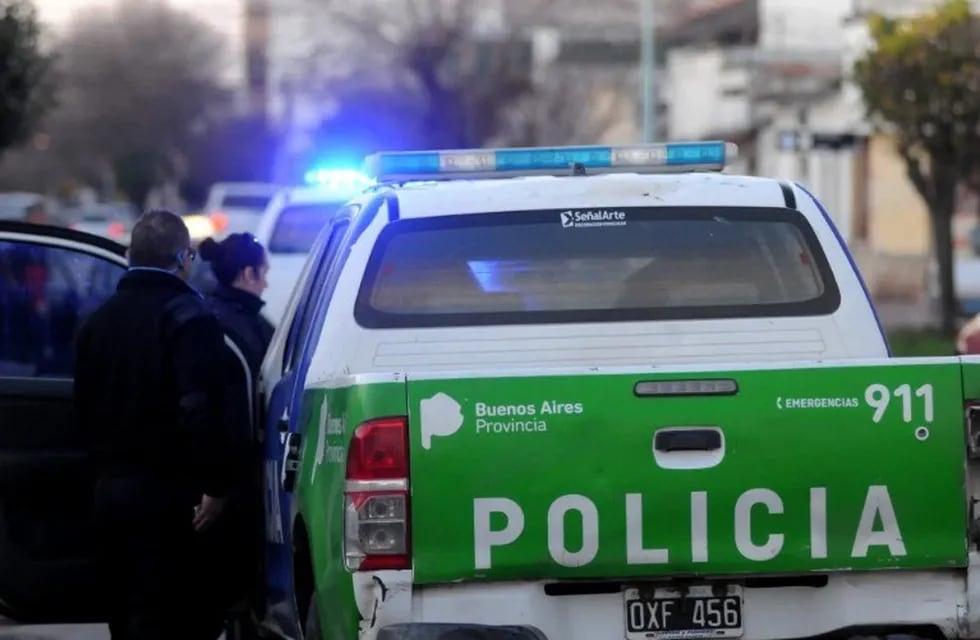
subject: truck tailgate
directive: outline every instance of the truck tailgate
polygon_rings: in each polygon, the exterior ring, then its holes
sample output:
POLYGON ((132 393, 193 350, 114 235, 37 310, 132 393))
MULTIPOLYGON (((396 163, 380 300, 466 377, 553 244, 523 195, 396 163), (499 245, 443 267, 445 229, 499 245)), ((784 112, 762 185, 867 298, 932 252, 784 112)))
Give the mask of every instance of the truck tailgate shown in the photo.
POLYGON ((479 579, 600 578, 956 567, 966 565, 965 445, 961 369, 957 360, 938 362, 811 363, 773 368, 741 366, 730 369, 639 373, 588 371, 533 373, 514 372, 492 377, 408 376, 413 563, 418 584, 479 579))

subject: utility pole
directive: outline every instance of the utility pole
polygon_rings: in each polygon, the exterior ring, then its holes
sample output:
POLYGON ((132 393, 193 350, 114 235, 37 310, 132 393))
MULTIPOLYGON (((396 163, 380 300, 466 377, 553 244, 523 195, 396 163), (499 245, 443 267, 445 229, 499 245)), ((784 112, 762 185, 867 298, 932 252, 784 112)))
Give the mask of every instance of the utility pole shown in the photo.
POLYGON ((641 12, 641 46, 642 102, 643 118, 643 142, 653 142, 656 136, 656 106, 654 86, 656 69, 655 52, 655 32, 654 9, 655 0, 639 0, 641 12))
POLYGON ((805 103, 798 108, 797 116, 798 124, 797 148, 798 154, 798 181, 808 187, 812 187, 809 183, 810 178, 809 171, 810 164, 809 160, 813 145, 812 143, 813 139, 810 127, 809 110, 805 103))

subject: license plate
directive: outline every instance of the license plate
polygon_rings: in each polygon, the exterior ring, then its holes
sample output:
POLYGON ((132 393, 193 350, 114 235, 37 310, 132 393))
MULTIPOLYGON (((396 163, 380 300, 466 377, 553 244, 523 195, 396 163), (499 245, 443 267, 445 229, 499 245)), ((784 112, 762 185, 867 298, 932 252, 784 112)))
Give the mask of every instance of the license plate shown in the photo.
POLYGON ((696 585, 683 590, 662 588, 654 590, 626 589, 625 594, 625 623, 627 640, 653 640, 725 638, 740 638, 743 634, 742 587, 738 585, 727 585, 720 589, 705 585, 696 585))

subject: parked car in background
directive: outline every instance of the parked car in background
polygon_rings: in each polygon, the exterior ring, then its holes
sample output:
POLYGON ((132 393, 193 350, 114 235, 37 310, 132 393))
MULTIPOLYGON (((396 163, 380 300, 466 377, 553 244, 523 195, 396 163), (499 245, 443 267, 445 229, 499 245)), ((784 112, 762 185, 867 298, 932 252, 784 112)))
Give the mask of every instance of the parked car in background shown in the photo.
POLYGON ((138 216, 138 210, 130 203, 103 203, 67 208, 61 212, 61 216, 71 228, 114 240, 124 245, 128 245, 132 229, 138 216))
POLYGON ((204 239, 210 237, 217 237, 217 232, 211 218, 205 215, 197 213, 181 216, 188 229, 193 244, 197 245, 204 239))
POLYGON ((0 194, 0 220, 22 220, 28 207, 37 203, 43 203, 50 214, 55 214, 58 210, 57 203, 52 199, 42 194, 30 192, 4 192, 0 194))
POLYGON ((278 324, 283 314, 295 284, 299 278, 307 258, 321 229, 332 220, 334 214, 350 199, 365 189, 372 182, 357 171, 322 172, 318 185, 285 189, 274 198, 262 217, 255 234, 267 251, 270 265, 268 277, 269 287, 263 296, 266 302, 264 313, 272 322, 278 324))
POLYGON ((202 214, 210 219, 214 230, 214 237, 219 240, 229 234, 239 232, 255 232, 264 211, 279 188, 275 184, 246 182, 215 183, 210 190, 202 214))

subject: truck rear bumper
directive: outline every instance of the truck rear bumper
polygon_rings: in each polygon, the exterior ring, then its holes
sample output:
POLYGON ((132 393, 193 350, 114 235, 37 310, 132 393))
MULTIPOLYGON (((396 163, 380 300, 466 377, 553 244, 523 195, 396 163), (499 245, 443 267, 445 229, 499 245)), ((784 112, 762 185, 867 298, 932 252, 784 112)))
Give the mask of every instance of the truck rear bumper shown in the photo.
MULTIPOLYGON (((567 595, 546 595, 543 582, 465 583, 431 586, 412 586, 410 570, 355 575, 355 593, 362 615, 361 640, 432 640, 461 637, 491 640, 568 640, 625 637, 625 606, 622 592, 567 595), (449 633, 455 627, 464 634, 449 633)), ((895 634, 940 635, 950 638, 980 638, 980 556, 972 552, 968 569, 941 571, 886 571, 830 575, 824 587, 744 587, 743 611, 744 640, 895 634)))
POLYGON ((378 630, 377 640, 455 640, 459 638, 465 638, 469 640, 548 640, 538 629, 525 626, 506 626, 450 623, 407 623, 391 625, 378 630))

